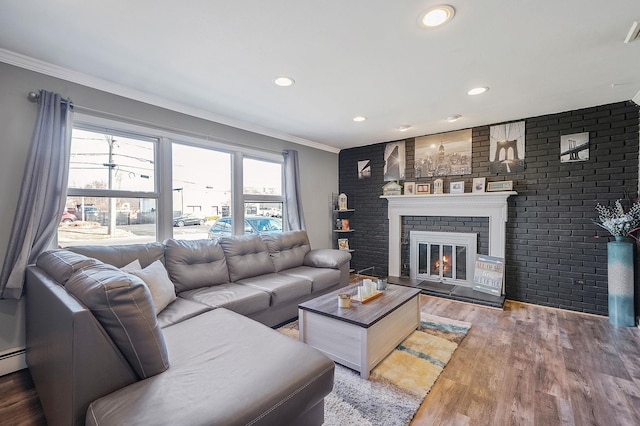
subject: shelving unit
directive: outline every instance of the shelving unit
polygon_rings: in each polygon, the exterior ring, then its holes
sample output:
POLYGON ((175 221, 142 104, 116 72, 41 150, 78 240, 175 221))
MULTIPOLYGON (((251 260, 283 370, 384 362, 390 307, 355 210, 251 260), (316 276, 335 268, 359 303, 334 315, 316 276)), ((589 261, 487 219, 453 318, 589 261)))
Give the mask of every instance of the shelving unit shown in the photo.
POLYGON ((331 230, 334 237, 333 240, 333 247, 337 249, 348 251, 350 253, 354 253, 355 251, 350 241, 350 236, 354 235, 355 229, 351 227, 351 218, 356 209, 338 209, 338 194, 332 194, 331 206, 332 216, 331 230))
MULTIPOLYGON (((335 242, 335 247, 341 250, 340 244, 340 240, 344 238, 348 239, 348 235, 355 232, 355 229, 351 228, 349 223, 351 214, 356 211, 353 209, 346 209, 342 210, 333 210, 333 225, 334 227, 333 232, 338 238, 334 238, 335 242), (344 229, 345 219, 348 225, 348 229, 344 229), (338 224, 340 224, 340 228, 338 228, 338 224)), ((348 250, 351 254, 355 251, 350 245, 348 250)))

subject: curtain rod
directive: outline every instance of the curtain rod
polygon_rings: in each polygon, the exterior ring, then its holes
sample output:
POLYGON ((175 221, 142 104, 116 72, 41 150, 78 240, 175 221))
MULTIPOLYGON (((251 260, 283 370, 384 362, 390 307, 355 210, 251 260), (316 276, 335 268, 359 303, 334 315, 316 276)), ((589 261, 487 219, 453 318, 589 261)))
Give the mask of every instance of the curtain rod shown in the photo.
MULTIPOLYGON (((250 145, 241 144, 218 136, 213 136, 189 130, 159 125, 159 124, 120 115, 74 104, 74 110, 81 113, 86 113, 131 124, 144 126, 181 135, 214 142, 218 141, 232 145, 236 147, 243 148, 250 150, 281 155, 285 149, 279 151, 255 147, 250 145)), ((38 103, 40 98, 39 92, 30 91, 27 96, 28 100, 33 103, 38 103)), ((62 99, 61 102, 71 102, 70 99, 62 99)))

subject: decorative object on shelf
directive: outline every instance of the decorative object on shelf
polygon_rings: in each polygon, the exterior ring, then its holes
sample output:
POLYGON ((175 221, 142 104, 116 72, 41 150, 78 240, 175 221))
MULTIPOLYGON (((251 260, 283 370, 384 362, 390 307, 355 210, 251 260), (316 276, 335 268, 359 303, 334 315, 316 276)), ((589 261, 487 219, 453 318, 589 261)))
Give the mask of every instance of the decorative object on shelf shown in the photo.
POLYGON ((505 191, 509 191, 513 190, 513 181, 500 181, 496 182, 491 182, 487 183, 487 192, 505 191))
POLYGON ((457 175, 461 175, 470 174, 472 169, 471 161, 472 157, 472 130, 470 129, 456 131, 420 137, 415 139, 415 155, 414 165, 416 178, 425 177, 457 175))
POLYGON ((349 223, 349 219, 341 219, 341 230, 346 231, 350 230, 349 223))
POLYGON ((454 194, 455 193, 464 193, 464 181, 459 181, 455 182, 451 182, 450 185, 450 193, 454 194))
POLYGON ((338 230, 342 230, 342 219, 337 218, 335 222, 335 229, 338 230))
POLYGON ((402 188, 397 182, 393 181, 384 185, 382 189, 383 189, 383 195, 387 196, 390 195, 401 195, 402 188))
POLYGON ((473 181, 473 191, 471 192, 485 192, 485 186, 486 178, 482 177, 478 177, 480 178, 474 178, 473 181))
POLYGON ((635 326, 634 297, 634 239, 638 239, 632 234, 640 229, 640 201, 635 201, 626 213, 623 207, 621 200, 617 200, 613 206, 608 207, 597 204, 598 219, 594 223, 606 230, 616 239, 608 243, 608 299, 609 323, 619 326, 635 326))
POLYGON ((490 126, 490 152, 489 156, 490 166, 491 173, 498 173, 502 174, 507 173, 522 172, 525 168, 525 121, 490 126))
POLYGON ((441 179, 436 179, 434 182, 434 194, 443 194, 443 180, 441 179))
POLYGON ((405 182, 404 185, 404 195, 414 195, 415 193, 415 182, 405 182))
POLYGON ((427 183, 418 183, 416 186, 416 193, 419 195, 427 195, 431 193, 431 185, 427 183))
POLYGON ((560 158, 562 163, 569 162, 577 162, 589 160, 589 132, 582 133, 579 133, 561 136, 560 147, 560 158))
POLYGON ((349 250, 349 240, 346 238, 341 238, 339 239, 338 240, 338 246, 339 250, 349 250))
POLYGON ((347 198, 346 194, 342 193, 338 195, 338 210, 347 210, 347 198))

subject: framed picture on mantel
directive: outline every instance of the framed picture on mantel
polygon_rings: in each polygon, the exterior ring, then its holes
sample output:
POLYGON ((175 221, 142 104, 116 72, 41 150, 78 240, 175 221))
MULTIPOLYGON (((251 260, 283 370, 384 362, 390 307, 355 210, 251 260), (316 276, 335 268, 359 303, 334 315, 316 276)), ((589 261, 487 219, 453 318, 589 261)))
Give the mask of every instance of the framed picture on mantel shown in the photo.
POLYGON ((486 178, 482 177, 478 178, 474 178, 473 181, 473 192, 485 192, 485 190, 486 178))
POLYGON ((421 195, 425 195, 430 194, 431 189, 431 185, 428 183, 418 183, 416 186, 416 194, 421 195))
POLYGON ((513 182, 511 181, 501 181, 497 182, 489 182, 487 185, 487 190, 488 192, 499 191, 511 191, 513 188, 513 182))

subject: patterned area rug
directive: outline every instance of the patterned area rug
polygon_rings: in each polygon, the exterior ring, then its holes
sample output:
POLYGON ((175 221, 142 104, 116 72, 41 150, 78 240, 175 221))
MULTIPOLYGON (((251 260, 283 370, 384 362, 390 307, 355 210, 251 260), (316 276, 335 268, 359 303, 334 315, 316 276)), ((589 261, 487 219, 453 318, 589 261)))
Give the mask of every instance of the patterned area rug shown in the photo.
MULTIPOLYGON (((371 372, 369 380, 363 380, 356 371, 336 364, 334 390, 325 399, 325 426, 356 425, 360 426, 375 425, 408 425, 426 396, 458 346, 470 329, 471 324, 422 313, 420 327, 399 345, 371 372)), ((279 331, 294 338, 298 339, 298 321, 280 327, 279 331)))

